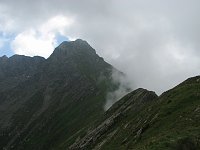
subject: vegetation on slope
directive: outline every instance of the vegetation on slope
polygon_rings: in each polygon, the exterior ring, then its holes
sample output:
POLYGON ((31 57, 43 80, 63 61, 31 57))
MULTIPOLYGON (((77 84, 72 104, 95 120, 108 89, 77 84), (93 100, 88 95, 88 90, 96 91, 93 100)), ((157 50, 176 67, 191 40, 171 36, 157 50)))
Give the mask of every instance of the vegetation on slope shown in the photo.
POLYGON ((128 149, 143 150, 156 150, 160 149, 173 150, 196 150, 200 149, 200 77, 195 77, 187 80, 176 87, 162 94, 160 97, 149 98, 151 100, 144 104, 144 97, 140 97, 139 99, 135 98, 135 92, 133 92, 123 98, 109 109, 103 116, 104 119, 100 119, 96 125, 87 133, 85 137, 75 142, 70 149, 94 149, 111 150, 115 149, 124 150, 128 149), (119 109, 119 108, 123 108, 125 110, 120 110, 124 114, 106 130, 96 138, 96 133, 95 136, 91 136, 91 132, 98 130, 103 121, 107 119, 111 119, 113 114, 119 111, 119 109), (124 102, 130 101, 128 111, 124 102), (87 139, 90 138, 90 148, 87 147, 87 139))

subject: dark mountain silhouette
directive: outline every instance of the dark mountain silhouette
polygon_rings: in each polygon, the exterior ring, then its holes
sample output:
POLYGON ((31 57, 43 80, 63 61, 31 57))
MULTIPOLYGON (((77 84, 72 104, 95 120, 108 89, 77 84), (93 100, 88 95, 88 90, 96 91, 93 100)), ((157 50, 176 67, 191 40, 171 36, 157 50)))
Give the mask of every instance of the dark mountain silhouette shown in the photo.
POLYGON ((79 131, 85 126, 92 122, 95 118, 104 113, 103 105, 105 104, 107 91, 108 92, 114 91, 119 85, 112 82, 112 73, 113 67, 96 54, 95 50, 85 41, 80 39, 70 42, 64 42, 58 46, 50 57, 46 59, 39 57, 30 57, 15 55, 9 58, 3 56, 0 60, 1 61, 0 66, 1 73, 0 78, 0 128, 2 134, 0 136, 0 144, 2 148, 11 149, 49 149, 58 146, 57 144, 66 139, 72 138, 75 133, 79 131))

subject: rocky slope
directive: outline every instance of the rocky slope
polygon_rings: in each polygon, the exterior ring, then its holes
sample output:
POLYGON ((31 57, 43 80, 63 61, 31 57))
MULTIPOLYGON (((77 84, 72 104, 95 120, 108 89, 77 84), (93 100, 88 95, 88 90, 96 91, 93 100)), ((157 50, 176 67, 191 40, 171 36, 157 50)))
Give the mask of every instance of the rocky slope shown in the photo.
POLYGON ((109 149, 122 150, 132 149, 137 150, 156 150, 160 149, 169 150, 200 150, 200 76, 197 77, 191 78, 185 81, 176 87, 164 93, 158 97, 152 92, 143 89, 139 89, 130 93, 113 105, 87 132, 83 137, 79 137, 68 149, 84 150, 88 149, 99 150, 111 150, 109 149))
MULTIPOLYGON (((147 105, 153 101, 156 100, 157 96, 154 92, 151 92, 143 89, 139 89, 132 92, 127 95, 121 100, 115 104, 106 112, 105 116, 101 120, 101 121, 94 129, 90 129, 86 135, 80 140, 77 140, 74 144, 69 147, 69 149, 89 149, 93 148, 96 149, 100 149, 104 144, 113 139, 117 137, 116 136, 115 134, 120 131, 121 125, 120 125, 127 116, 130 111, 132 111, 132 113, 136 115, 140 111, 147 105)), ((142 125, 138 131, 137 136, 139 137, 140 132, 145 129, 147 125, 145 123, 143 127, 142 125)), ((129 125, 127 124, 129 123, 125 124, 125 128, 129 125)), ((142 124, 142 118, 140 121, 141 121, 142 124)))

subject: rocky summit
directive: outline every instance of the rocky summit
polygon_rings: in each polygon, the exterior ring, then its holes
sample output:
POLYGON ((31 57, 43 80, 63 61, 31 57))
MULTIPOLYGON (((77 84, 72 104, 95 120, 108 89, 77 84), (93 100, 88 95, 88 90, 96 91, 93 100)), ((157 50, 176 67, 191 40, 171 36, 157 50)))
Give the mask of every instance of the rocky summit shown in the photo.
MULTIPOLYGON (((66 41, 62 43, 56 48, 49 58, 46 59, 38 56, 34 57, 15 55, 9 58, 5 56, 0 57, 0 149, 5 150, 88 150, 161 150, 200 150, 200 76, 190 78, 170 90, 165 92, 158 97, 155 92, 140 88, 128 93, 114 104, 106 111, 104 109, 108 97, 108 93, 113 93, 120 88, 120 83, 113 79, 113 72, 117 72, 119 76, 126 76, 106 62, 96 52, 86 41, 79 39, 75 41, 66 41)), ((126 91, 131 90, 127 84, 126 91)))

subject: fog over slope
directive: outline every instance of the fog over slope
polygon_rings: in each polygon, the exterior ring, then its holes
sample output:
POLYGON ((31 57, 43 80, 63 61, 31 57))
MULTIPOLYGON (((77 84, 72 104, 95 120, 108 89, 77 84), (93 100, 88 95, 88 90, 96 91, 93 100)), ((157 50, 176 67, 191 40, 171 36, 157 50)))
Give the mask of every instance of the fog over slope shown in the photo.
POLYGON ((200 21, 199 16, 200 12, 200 1, 196 0, 170 0, 166 1, 162 0, 154 0, 150 1, 144 0, 125 0, 121 1, 111 0, 87 0, 83 1, 79 0, 38 0, 26 2, 26 0, 12 1, 14 0, 1 0, 0 5, 0 54, 6 53, 9 48, 11 52, 20 54, 31 55, 40 55, 47 57, 51 54, 55 46, 65 37, 71 40, 77 38, 81 38, 86 40, 96 49, 98 54, 102 56, 107 61, 123 72, 128 76, 132 88, 142 87, 154 90, 159 94, 179 83, 186 78, 199 74, 200 60, 199 45, 200 33, 199 27, 200 21))

